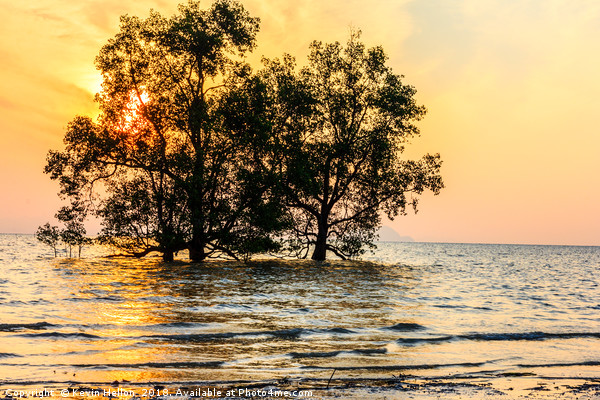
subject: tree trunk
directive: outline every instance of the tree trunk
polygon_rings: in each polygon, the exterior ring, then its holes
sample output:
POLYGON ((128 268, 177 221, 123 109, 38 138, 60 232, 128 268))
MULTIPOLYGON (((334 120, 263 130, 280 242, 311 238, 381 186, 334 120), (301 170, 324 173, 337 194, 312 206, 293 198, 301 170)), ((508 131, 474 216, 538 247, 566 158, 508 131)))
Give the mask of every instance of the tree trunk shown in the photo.
POLYGON ((311 257, 313 260, 322 261, 326 260, 327 244, 327 238, 328 234, 327 230, 327 224, 320 222, 319 224, 316 243, 315 244, 315 248, 311 257))
POLYGON ((201 236, 194 234, 194 235, 190 243, 188 248, 189 252, 189 257, 191 261, 204 261, 206 258, 205 247, 205 243, 201 236))
POLYGON ((162 257, 164 262, 172 262, 174 259, 174 253, 171 251, 166 250, 165 252, 164 250, 162 257))
POLYGON ((192 233, 192 238, 188 246, 189 254, 190 261, 200 262, 205 260, 207 256, 205 252, 206 243, 205 226, 205 213, 204 209, 205 205, 203 196, 204 192, 204 151, 200 139, 200 131, 195 139, 193 145, 195 150, 196 156, 194 164, 193 176, 191 180, 191 186, 188 192, 191 215, 192 233))
POLYGON ((330 210, 328 207, 330 173, 331 158, 329 156, 325 162, 325 167, 323 181, 323 198, 321 202, 321 207, 320 214, 318 218, 318 229, 316 242, 314 251, 312 255, 312 260, 322 261, 326 260, 328 229, 328 215, 330 210))

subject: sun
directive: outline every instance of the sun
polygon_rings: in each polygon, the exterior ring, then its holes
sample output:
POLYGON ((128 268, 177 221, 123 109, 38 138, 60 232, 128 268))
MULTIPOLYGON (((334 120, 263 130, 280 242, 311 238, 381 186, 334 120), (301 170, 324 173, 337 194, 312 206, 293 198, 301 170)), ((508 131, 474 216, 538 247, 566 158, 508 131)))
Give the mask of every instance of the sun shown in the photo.
POLYGON ((150 95, 143 89, 141 90, 132 90, 129 94, 129 99, 124 105, 121 113, 120 130, 132 134, 140 133, 140 131, 145 129, 149 123, 146 117, 145 109, 150 101, 150 95))

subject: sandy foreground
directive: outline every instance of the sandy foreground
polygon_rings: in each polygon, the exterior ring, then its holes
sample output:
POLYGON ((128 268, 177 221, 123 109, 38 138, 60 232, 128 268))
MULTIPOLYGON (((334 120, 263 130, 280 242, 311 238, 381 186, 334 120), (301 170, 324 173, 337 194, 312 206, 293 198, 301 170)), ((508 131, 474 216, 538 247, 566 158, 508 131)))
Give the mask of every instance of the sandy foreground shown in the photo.
POLYGON ((96 400, 166 400, 211 399, 236 400, 247 399, 391 399, 553 399, 600 399, 600 378, 567 377, 511 376, 490 379, 485 377, 464 379, 456 378, 431 378, 402 375, 379 379, 373 378, 367 379, 361 378, 325 379, 303 378, 253 382, 249 381, 224 382, 146 383, 114 382, 109 385, 100 383, 84 384, 80 383, 46 384, 33 382, 8 384, 0 382, 0 399, 7 400, 45 398, 51 399, 96 400))

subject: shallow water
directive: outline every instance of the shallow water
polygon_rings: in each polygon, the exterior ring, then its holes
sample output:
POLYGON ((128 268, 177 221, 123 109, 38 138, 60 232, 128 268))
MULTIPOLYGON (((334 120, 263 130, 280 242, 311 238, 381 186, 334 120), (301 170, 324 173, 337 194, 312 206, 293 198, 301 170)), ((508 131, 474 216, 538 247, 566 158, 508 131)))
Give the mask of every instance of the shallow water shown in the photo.
POLYGON ((85 249, 82 259, 52 258, 52 251, 27 235, 0 235, 0 382, 111 382, 115 380, 172 382, 278 378, 286 376, 328 377, 334 368, 345 376, 384 376, 400 373, 423 375, 489 374, 496 375, 531 373, 540 375, 600 377, 600 247, 542 246, 413 243, 381 243, 378 250, 360 262, 257 261, 247 264, 223 261, 195 264, 184 262, 166 264, 156 259, 135 260, 102 257, 106 252, 100 248, 85 249))

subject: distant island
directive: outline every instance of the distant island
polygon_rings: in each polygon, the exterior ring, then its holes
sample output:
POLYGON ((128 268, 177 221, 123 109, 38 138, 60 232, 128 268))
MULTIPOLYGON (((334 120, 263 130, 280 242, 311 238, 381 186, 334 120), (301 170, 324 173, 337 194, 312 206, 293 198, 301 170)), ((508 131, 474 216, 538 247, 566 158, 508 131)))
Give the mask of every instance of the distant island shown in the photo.
POLYGON ((379 240, 381 242, 414 242, 413 238, 409 236, 402 236, 392 228, 388 226, 383 226, 378 230, 379 240))

